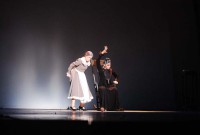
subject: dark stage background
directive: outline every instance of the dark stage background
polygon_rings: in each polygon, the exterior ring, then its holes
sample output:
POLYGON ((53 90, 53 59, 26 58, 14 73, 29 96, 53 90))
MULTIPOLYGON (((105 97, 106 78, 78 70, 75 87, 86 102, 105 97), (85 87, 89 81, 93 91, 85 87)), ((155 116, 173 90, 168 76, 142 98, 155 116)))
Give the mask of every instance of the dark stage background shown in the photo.
MULTIPOLYGON (((19 108, 64 109, 70 105, 70 101, 67 97, 69 86, 69 81, 65 74, 70 63, 82 56, 86 50, 91 50, 94 54, 94 59, 98 57, 98 52, 103 49, 104 45, 108 44, 109 50, 107 56, 112 59, 112 67, 120 75, 120 82, 118 86, 121 105, 124 109, 163 110, 190 109, 195 110, 199 109, 199 49, 199 8, 200 3, 196 0, 169 0, 165 1, 155 0, 82 0, 57 0, 53 1, 45 0, 36 1, 24 0, 1 0, 0 5, 0 72, 1 76, 0 85, 0 108, 19 108)), ((95 100, 90 103, 85 106, 92 109, 96 101, 92 75, 92 67, 85 72, 95 100)))

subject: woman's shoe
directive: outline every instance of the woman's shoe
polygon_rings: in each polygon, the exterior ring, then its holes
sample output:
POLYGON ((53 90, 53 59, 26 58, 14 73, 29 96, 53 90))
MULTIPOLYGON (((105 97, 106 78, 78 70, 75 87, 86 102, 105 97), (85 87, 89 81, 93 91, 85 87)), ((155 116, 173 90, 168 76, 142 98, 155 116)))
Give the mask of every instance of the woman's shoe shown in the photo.
POLYGON ((70 106, 70 110, 74 111, 78 110, 74 107, 70 106))
POLYGON ((80 107, 77 109, 81 110, 86 111, 85 107, 78 106, 80 107))

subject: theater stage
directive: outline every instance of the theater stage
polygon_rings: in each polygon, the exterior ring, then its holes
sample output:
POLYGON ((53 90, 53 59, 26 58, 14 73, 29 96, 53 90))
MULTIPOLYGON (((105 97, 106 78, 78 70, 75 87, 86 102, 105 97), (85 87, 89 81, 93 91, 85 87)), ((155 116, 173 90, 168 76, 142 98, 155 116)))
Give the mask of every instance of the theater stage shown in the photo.
POLYGON ((75 111, 60 109, 0 109, 1 129, 2 135, 19 133, 28 134, 32 133, 36 134, 40 133, 47 134, 62 134, 71 133, 78 134, 76 133, 89 134, 101 134, 124 133, 130 133, 132 134, 136 132, 145 133, 170 133, 174 132, 181 133, 198 133, 200 128, 200 112, 196 111, 168 111, 138 110, 109 111, 102 112, 95 110, 79 111, 75 111))

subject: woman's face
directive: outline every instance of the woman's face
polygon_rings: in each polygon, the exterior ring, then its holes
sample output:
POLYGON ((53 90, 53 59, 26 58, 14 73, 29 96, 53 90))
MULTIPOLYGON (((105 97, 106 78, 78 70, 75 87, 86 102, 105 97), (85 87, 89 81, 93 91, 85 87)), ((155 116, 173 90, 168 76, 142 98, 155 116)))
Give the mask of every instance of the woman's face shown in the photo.
POLYGON ((92 58, 92 56, 85 56, 86 61, 89 62, 92 58))
POLYGON ((108 64, 104 64, 104 69, 110 69, 111 67, 111 63, 106 63, 108 64))

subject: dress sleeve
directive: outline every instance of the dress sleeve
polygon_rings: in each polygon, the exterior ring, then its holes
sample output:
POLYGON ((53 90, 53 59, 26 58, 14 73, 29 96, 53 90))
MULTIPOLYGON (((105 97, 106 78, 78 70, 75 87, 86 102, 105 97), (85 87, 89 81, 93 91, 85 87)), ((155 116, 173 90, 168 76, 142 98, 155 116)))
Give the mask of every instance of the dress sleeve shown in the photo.
POLYGON ((99 71, 103 69, 102 68, 100 61, 103 55, 104 54, 99 53, 99 57, 98 57, 96 62, 97 66, 97 68, 99 71))
POLYGON ((71 74, 70 75, 72 74, 70 73, 72 69, 80 65, 82 62, 80 58, 79 57, 76 61, 72 62, 68 68, 67 74, 71 74))
POLYGON ((119 75, 114 71, 112 71, 112 75, 114 76, 114 80, 119 82, 119 75))

